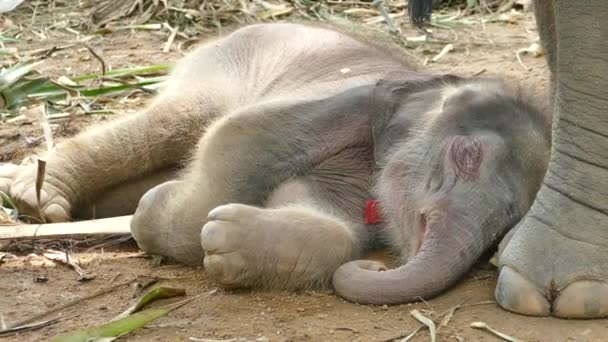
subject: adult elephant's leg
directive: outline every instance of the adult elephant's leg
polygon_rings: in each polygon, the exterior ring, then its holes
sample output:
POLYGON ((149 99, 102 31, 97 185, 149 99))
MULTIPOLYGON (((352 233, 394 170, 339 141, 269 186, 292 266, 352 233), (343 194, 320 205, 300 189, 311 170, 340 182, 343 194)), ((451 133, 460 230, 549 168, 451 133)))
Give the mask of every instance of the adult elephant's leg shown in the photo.
MULTIPOLYGON (((608 316, 608 112, 608 44, 604 44, 608 31, 608 1, 594 0, 583 3, 564 0, 555 0, 554 4, 556 43, 557 50, 554 60, 556 94, 552 156, 544 182, 534 204, 499 257, 500 273, 495 295, 500 305, 508 310, 531 315, 552 315, 563 317, 591 318, 608 316)), ((550 21, 538 24, 551 25, 550 21)))
POLYGON ((550 72, 550 95, 553 104, 554 101, 555 90, 557 75, 557 37, 555 17, 555 5, 554 0, 534 0, 535 16, 537 27, 550 72))

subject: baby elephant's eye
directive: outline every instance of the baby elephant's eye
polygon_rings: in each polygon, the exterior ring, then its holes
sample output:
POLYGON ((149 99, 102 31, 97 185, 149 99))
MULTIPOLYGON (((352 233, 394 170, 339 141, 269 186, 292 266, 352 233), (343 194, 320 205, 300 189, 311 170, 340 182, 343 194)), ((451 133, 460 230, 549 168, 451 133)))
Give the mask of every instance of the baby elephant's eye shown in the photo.
POLYGON ((466 181, 471 181, 477 179, 479 176, 479 171, 483 156, 483 148, 481 140, 473 136, 455 136, 449 144, 449 152, 448 152, 450 163, 457 177, 466 181))

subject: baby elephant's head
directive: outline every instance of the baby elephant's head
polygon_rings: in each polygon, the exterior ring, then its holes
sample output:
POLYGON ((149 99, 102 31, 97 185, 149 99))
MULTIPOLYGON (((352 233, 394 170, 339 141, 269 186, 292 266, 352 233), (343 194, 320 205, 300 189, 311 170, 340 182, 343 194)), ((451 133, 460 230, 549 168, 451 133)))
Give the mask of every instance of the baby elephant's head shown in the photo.
POLYGON ((373 123, 376 161, 383 168, 376 189, 386 224, 387 233, 396 251, 402 255, 402 266, 391 270, 377 271, 378 265, 356 261, 342 266, 334 275, 334 285, 338 293, 348 299, 361 303, 380 304, 403 303, 435 295, 457 281, 484 252, 520 220, 530 207, 543 179, 550 153, 550 119, 506 84, 494 79, 464 79, 453 76, 434 76, 404 81, 384 81, 378 84, 374 96, 374 108, 379 112, 373 123))

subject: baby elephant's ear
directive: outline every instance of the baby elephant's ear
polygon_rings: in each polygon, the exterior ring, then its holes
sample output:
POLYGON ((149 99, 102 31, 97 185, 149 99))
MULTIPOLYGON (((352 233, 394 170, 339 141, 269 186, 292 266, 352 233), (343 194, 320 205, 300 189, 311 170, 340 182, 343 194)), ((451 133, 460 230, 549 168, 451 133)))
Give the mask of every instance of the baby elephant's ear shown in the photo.
MULTIPOLYGON (((374 141, 374 155, 377 162, 382 153, 389 149, 392 144, 404 137, 408 130, 412 118, 406 117, 399 117, 399 113, 408 105, 415 105, 407 101, 412 94, 434 88, 438 88, 446 85, 459 83, 463 78, 449 74, 443 75, 429 75, 413 73, 399 74, 393 76, 389 76, 377 82, 372 95, 372 106, 373 110, 372 125, 372 133, 374 141)), ((411 114, 411 111, 403 111, 403 115, 411 114)), ((435 99, 431 98, 427 101, 440 101, 441 99, 435 99)))

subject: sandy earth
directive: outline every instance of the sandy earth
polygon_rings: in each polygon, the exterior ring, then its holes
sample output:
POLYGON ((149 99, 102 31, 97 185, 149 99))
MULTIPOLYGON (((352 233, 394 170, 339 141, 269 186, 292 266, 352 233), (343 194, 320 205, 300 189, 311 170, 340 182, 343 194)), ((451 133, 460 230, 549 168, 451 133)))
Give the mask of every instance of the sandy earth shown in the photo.
MULTIPOLYGON (((223 291, 206 277, 203 270, 172 264, 155 265, 151 260, 140 257, 134 243, 124 243, 117 249, 96 249, 71 255, 87 270, 97 275, 92 281, 79 282, 75 272, 64 265, 54 263, 40 256, 42 245, 30 242, 20 244, 0 242, 0 250, 18 251, 16 258, 6 257, 0 264, 0 323, 11 324, 68 302, 141 277, 155 277, 161 283, 186 289, 188 296, 203 294, 198 299, 120 340, 133 341, 186 341, 191 337, 217 339, 244 338, 248 340, 293 341, 388 341, 409 335, 419 324, 409 313, 416 308, 426 316, 433 317, 459 304, 480 304, 463 307, 456 311, 446 326, 439 327, 438 341, 499 341, 496 337, 468 326, 473 322, 482 321, 502 332, 526 341, 608 341, 608 320, 572 321, 549 318, 524 317, 504 311, 492 302, 497 271, 483 260, 456 286, 428 302, 387 307, 362 306, 347 302, 330 293, 271 293, 244 291, 223 291)), ((515 51, 529 46, 537 37, 532 14, 525 13, 505 21, 456 29, 452 32, 439 30, 436 35, 454 39, 455 50, 427 67, 432 70, 470 75, 482 72, 486 74, 502 74, 519 81, 533 94, 542 94, 548 83, 547 69, 543 59, 524 55, 523 60, 529 70, 525 70, 516 60, 515 51)), ((41 341, 80 328, 104 323, 128 307, 138 293, 132 283, 48 317, 62 317, 59 322, 37 330, 0 338, 9 341, 41 341)), ((167 38, 167 32, 124 31, 93 39, 90 44, 99 50, 109 67, 115 68, 175 61, 183 52, 175 49, 163 54, 161 48, 167 38)), ((24 137, 35 138, 41 135, 40 128, 30 124, 0 124, 0 161, 19 160, 36 145, 28 146, 24 137)), ((97 70, 100 64, 75 47, 55 53, 38 69, 46 75, 74 75, 97 70)), ((44 40, 35 37, 30 41, 13 44, 21 51, 57 46, 76 38, 73 33, 58 30, 48 34, 44 40)), ((61 136, 70 136, 89 124, 109 119, 103 115, 75 119, 59 127, 61 136)), ((140 92, 121 102, 108 103, 109 107, 123 113, 141 108, 150 97, 140 92)), ((420 61, 437 54, 444 44, 430 44, 409 51, 420 61)), ((429 341, 427 329, 421 329, 411 341, 429 341)), ((418 35, 410 28, 404 26, 403 36, 418 35)), ((177 297, 157 305, 182 300, 177 297)))

